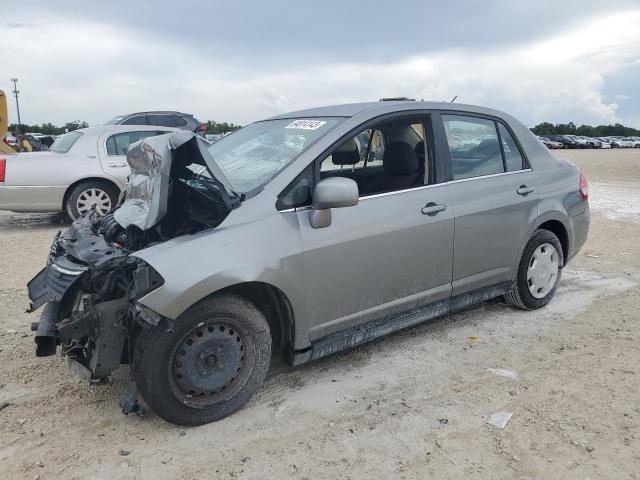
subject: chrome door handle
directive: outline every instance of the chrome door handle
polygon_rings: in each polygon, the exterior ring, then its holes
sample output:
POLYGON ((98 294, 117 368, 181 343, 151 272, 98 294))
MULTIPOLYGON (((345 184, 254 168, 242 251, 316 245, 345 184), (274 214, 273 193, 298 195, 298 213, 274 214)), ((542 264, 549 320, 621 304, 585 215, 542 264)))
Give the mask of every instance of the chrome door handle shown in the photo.
POLYGON ((446 210, 446 204, 437 204, 434 202, 428 202, 421 210, 422 214, 432 216, 436 215, 439 212, 446 210))
POLYGON ((535 191, 536 190, 532 187, 529 187, 525 185, 521 185, 517 190, 517 193, 522 196, 525 196, 535 191))
POLYGON ((125 163, 111 163, 107 166, 117 168, 125 167, 128 165, 125 163))

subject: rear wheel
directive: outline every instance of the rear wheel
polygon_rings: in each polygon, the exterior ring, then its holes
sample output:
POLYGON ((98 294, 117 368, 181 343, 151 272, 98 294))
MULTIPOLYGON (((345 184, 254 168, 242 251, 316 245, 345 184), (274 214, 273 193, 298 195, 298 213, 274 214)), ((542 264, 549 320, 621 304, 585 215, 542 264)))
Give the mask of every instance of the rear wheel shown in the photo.
POLYGON ((158 328, 144 329, 136 343, 133 368, 134 377, 141 394, 153 411, 165 420, 178 425, 199 425, 218 420, 239 410, 262 385, 269 366, 271 353, 271 337, 265 317, 252 303, 236 295, 220 294, 206 299, 193 306, 176 320, 174 331, 168 332, 158 328))
POLYGON ((559 240, 555 234, 547 230, 541 230, 536 231, 527 244, 519 262, 516 285, 514 289, 505 295, 505 299, 509 304, 525 310, 531 310, 540 308, 548 304, 555 294, 560 281, 564 261, 562 248, 559 240))
POLYGON ((97 214, 103 216, 116 206, 119 193, 115 187, 106 182, 88 180, 80 183, 73 188, 67 197, 65 208, 68 215, 73 221, 89 210, 95 205, 97 214))

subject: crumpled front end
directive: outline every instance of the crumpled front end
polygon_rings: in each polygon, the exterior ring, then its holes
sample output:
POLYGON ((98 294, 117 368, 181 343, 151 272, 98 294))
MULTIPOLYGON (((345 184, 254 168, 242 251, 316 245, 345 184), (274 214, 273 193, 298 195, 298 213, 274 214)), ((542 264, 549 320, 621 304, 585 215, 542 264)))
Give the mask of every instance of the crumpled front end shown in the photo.
POLYGON ((36 332, 36 355, 41 356, 54 355, 59 345, 67 363, 75 373, 88 380, 104 379, 123 362, 127 364, 137 336, 142 328, 171 328, 171 323, 136 301, 165 282, 153 268, 131 253, 178 236, 185 236, 218 226, 233 208, 240 204, 240 199, 218 178, 224 178, 199 139, 189 132, 179 132, 145 139, 130 146, 127 158, 132 172, 124 203, 100 219, 92 209, 54 238, 45 268, 28 283, 32 312, 46 304, 40 320, 33 328, 36 332))
POLYGON ((157 325, 162 318, 137 304, 136 300, 163 283, 163 279, 149 266, 139 259, 129 256, 124 248, 107 240, 110 228, 114 229, 114 221, 111 215, 93 222, 90 215, 85 215, 77 220, 69 229, 54 238, 46 267, 28 283, 32 311, 47 303, 36 328, 36 356, 54 355, 59 345, 67 363, 75 373, 87 380, 97 380, 105 378, 122 363, 128 363, 128 345, 132 345, 137 331, 144 326, 157 325))

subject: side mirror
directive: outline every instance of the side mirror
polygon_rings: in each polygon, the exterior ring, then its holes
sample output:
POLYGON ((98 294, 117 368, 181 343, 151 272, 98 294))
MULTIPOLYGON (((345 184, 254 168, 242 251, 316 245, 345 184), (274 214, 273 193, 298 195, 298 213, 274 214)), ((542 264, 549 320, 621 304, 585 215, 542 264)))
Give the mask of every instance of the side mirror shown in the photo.
POLYGON ((312 208, 309 214, 310 223, 313 228, 321 228, 328 227, 332 222, 331 208, 340 208, 354 206, 358 204, 359 197, 358 184, 353 180, 348 178, 338 177, 332 177, 323 180, 318 183, 315 188, 312 197, 312 208))

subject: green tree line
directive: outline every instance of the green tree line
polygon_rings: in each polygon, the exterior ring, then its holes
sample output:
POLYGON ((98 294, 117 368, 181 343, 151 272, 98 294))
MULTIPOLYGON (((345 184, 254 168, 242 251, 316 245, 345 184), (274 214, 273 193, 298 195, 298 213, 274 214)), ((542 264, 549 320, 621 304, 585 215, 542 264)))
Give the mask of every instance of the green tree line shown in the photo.
MULTIPOLYGON (((548 122, 542 122, 530 129, 534 134, 542 136, 549 135, 576 135, 593 137, 614 136, 640 136, 640 130, 625 126, 619 123, 612 125, 600 125, 596 126, 584 125, 577 126, 573 122, 553 124, 548 122)), ((51 135, 59 135, 66 132, 88 127, 89 125, 86 121, 76 120, 65 124, 59 127, 50 123, 27 125, 9 124, 9 131, 15 135, 22 133, 39 133, 51 135)), ((219 122, 208 120, 206 123, 206 134, 223 134, 235 131, 243 127, 242 126, 226 122, 219 122)))
POLYGON ((75 120, 77 121, 68 122, 61 127, 53 125, 52 123, 47 123, 30 125, 24 124, 10 124, 8 129, 13 135, 17 135, 25 133, 40 133, 48 135, 59 135, 66 132, 88 127, 90 125, 85 121, 75 120))
POLYGON ((207 128, 206 131, 207 134, 223 134, 235 131, 243 127, 232 123, 223 122, 219 123, 215 121, 209 120, 206 123, 207 128))
MULTIPOLYGON (((88 127, 90 126, 86 121, 76 120, 77 121, 68 122, 62 126, 57 126, 51 123, 36 124, 32 125, 22 124, 10 124, 8 129, 11 134, 16 135, 27 133, 41 133, 47 135, 59 135, 66 132, 88 127)), ((206 122, 206 134, 223 134, 240 129, 242 126, 231 123, 225 122, 220 123, 215 121, 210 120, 206 122)))
POLYGON ((622 137, 631 136, 640 136, 640 130, 625 126, 621 124, 617 123, 613 125, 600 125, 596 126, 584 125, 576 126, 573 122, 556 124, 555 125, 547 122, 543 122, 530 129, 533 133, 540 136, 553 135, 575 135, 593 137, 622 136, 622 137))

